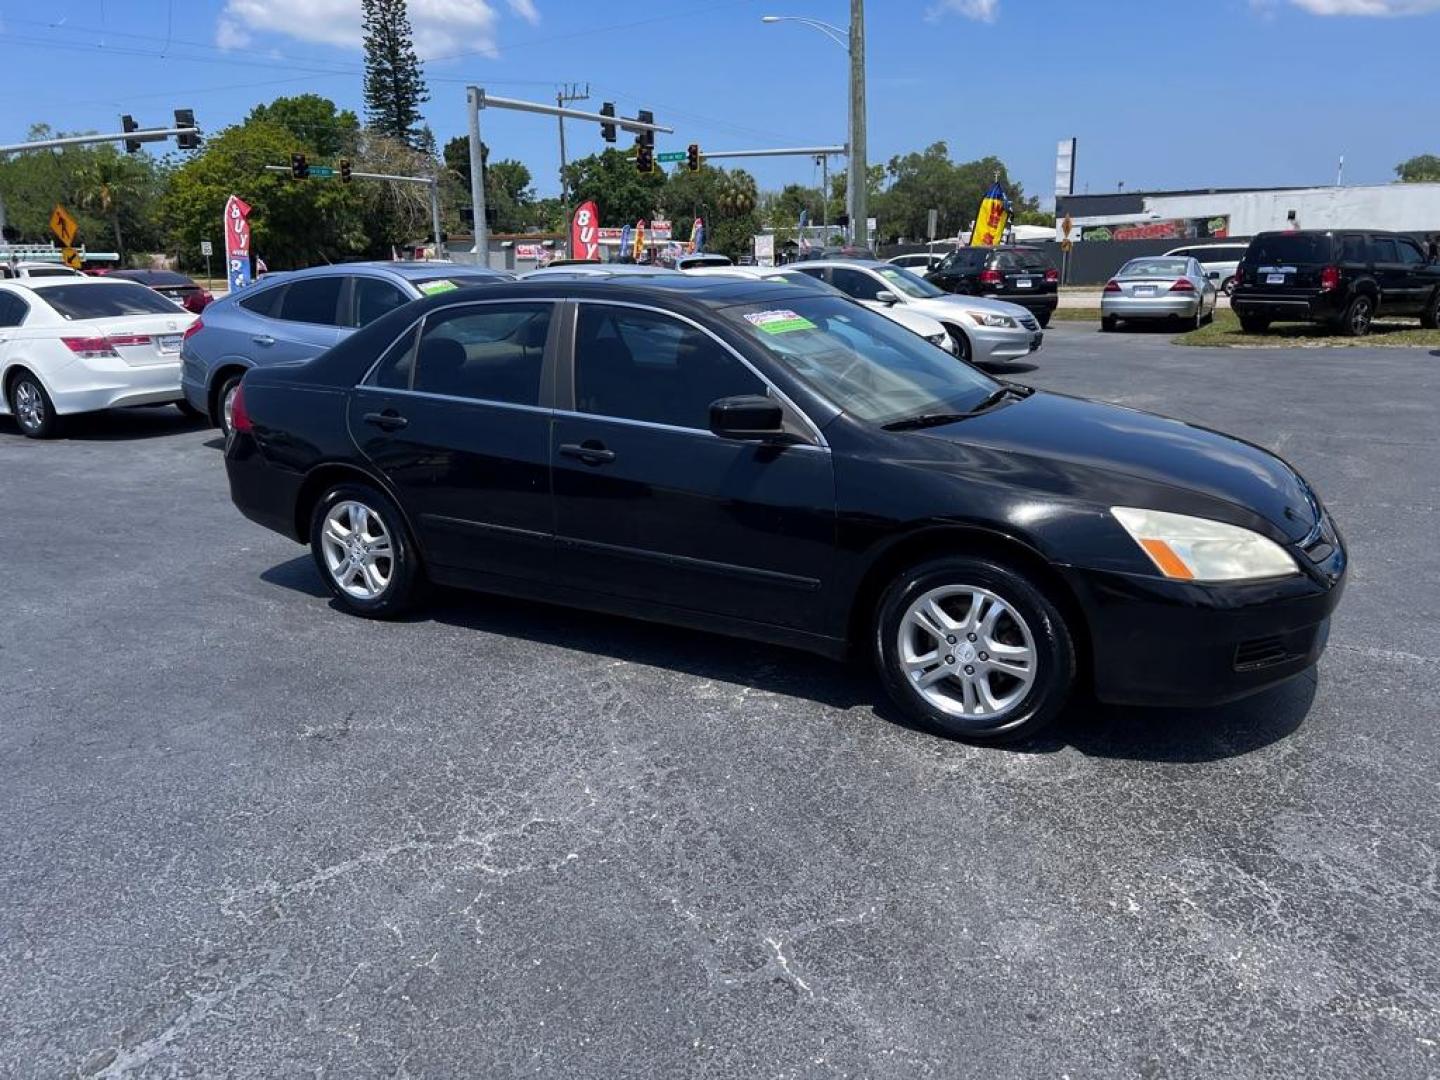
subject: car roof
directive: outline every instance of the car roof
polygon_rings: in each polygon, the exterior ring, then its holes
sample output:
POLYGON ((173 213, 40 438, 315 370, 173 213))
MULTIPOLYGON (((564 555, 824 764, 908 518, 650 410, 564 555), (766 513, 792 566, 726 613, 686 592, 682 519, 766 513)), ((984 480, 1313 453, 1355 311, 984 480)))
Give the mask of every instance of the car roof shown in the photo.
POLYGON ((123 269, 114 271, 106 276, 112 279, 125 280, 149 284, 195 285, 192 279, 176 271, 147 269, 123 269))
POLYGON ((290 271, 266 273, 262 280, 283 278, 290 281, 305 278, 352 274, 358 271, 370 271, 394 275, 408 280, 451 277, 478 277, 507 280, 506 272, 476 265, 436 261, 394 261, 372 260, 314 266, 290 271))
POLYGON ((59 276, 25 279, 15 279, 9 282, 36 291, 41 291, 62 286, 71 287, 79 285, 102 287, 116 287, 128 285, 138 285, 142 283, 126 279, 114 280, 109 275, 101 277, 81 276, 59 276))

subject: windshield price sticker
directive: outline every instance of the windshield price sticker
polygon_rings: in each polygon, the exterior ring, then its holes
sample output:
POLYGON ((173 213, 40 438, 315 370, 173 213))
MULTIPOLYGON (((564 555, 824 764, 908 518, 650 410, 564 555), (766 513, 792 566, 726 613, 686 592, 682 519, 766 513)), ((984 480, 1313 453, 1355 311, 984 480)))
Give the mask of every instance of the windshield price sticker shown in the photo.
POLYGON ((792 311, 781 309, 745 314, 743 318, 759 330, 771 334, 779 334, 800 330, 817 329, 814 323, 792 311))
POLYGON ((437 280, 421 283, 418 287, 419 291, 425 295, 433 295, 457 289, 458 285, 454 281, 448 280, 437 280))

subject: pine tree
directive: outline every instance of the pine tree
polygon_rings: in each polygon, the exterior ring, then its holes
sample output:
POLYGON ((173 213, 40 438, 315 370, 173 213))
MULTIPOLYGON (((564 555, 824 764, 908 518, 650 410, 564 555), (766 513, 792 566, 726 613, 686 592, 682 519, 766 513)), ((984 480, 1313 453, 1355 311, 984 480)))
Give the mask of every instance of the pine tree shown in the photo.
POLYGON ((419 147, 421 117, 420 106, 430 98, 413 45, 406 0, 362 0, 363 36, 365 55, 364 93, 367 119, 369 126, 414 148, 419 147))

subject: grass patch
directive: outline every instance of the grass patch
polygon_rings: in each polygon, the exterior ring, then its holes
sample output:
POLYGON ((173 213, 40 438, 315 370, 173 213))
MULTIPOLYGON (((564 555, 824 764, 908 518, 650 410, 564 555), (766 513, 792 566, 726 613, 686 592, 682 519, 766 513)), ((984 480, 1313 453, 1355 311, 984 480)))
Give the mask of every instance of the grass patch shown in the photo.
POLYGON ((1242 330, 1237 317, 1230 310, 1216 310, 1213 321, 1195 330, 1183 333, 1172 340, 1178 345, 1262 347, 1295 346, 1425 346, 1440 347, 1440 330, 1425 330, 1412 320, 1378 321, 1372 325, 1369 335, 1362 337, 1348 337, 1328 327, 1305 323, 1276 323, 1263 333, 1248 333, 1242 330))
POLYGON ((1061 307, 1055 309, 1051 320, 1066 321, 1085 321, 1098 323, 1100 319, 1100 311, 1098 307, 1093 308, 1083 307, 1061 307))

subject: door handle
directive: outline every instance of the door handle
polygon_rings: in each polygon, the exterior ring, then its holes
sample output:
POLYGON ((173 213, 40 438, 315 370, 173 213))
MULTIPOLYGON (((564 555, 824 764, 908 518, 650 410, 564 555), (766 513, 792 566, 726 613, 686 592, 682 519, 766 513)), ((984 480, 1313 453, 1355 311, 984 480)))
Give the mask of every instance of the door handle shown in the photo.
POLYGON ((401 430, 408 425, 408 420, 393 410, 388 409, 382 412, 371 412, 363 415, 363 421, 387 431, 401 430))
POLYGON ((267 334, 252 335, 252 341, 256 344, 269 347, 275 343, 275 338, 267 334))
POLYGON ((586 464, 597 465, 615 461, 615 453, 596 440, 588 440, 582 444, 561 444, 558 449, 561 455, 578 459, 586 464))

